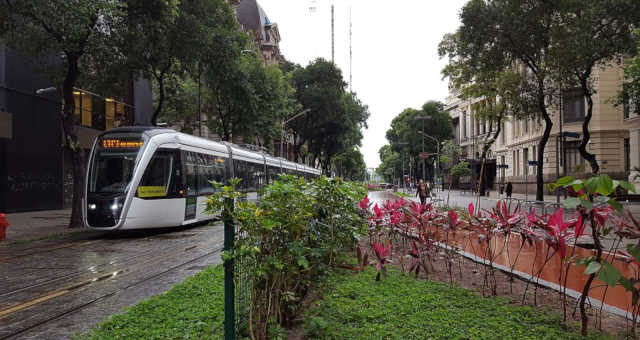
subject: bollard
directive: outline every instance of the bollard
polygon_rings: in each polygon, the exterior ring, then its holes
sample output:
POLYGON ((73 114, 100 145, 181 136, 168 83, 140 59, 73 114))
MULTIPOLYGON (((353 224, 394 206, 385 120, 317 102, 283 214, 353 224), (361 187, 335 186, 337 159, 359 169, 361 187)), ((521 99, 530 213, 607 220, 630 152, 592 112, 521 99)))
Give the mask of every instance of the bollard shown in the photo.
POLYGON ((8 220, 6 218, 5 214, 0 213, 0 241, 6 240, 6 230, 9 226, 8 220))

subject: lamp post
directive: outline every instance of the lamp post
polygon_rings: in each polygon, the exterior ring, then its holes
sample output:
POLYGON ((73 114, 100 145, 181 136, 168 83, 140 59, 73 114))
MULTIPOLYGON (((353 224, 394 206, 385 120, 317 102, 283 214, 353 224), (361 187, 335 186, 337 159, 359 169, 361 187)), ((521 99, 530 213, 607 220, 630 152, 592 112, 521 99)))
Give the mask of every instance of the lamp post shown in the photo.
POLYGON ((280 157, 283 157, 283 145, 285 128, 286 124, 287 124, 293 120, 302 116, 311 111, 309 110, 311 109, 306 109, 302 111, 295 114, 295 115, 288 119, 282 121, 282 125, 280 149, 280 157))
POLYGON ((436 174, 435 176, 436 182, 439 174, 439 158, 440 142, 439 140, 421 131, 418 132, 422 135, 422 136, 430 139, 436 142, 437 148, 437 154, 436 152, 437 157, 435 169, 436 174))
MULTIPOLYGON (((416 121, 421 120, 422 122, 422 133, 424 133, 424 121, 430 118, 431 117, 421 116, 417 116, 413 118, 416 121)), ((426 162, 423 158, 422 167, 422 179, 425 180, 426 180, 425 164, 426 162)), ((422 140, 422 145, 421 150, 423 154, 424 152, 424 137, 422 140)))
MULTIPOLYGON (((404 154, 405 153, 401 152, 402 169, 401 180, 401 184, 402 188, 405 188, 404 169, 404 154)), ((405 146, 410 144, 407 142, 399 142, 395 145, 404 146, 405 146)))

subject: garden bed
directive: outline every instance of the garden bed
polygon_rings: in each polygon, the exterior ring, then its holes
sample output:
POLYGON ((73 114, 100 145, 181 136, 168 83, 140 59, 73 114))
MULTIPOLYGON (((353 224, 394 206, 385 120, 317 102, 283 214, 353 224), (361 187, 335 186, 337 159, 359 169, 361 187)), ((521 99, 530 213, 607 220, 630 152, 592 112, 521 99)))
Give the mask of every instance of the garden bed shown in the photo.
MULTIPOLYGON (((537 307, 540 311, 557 316, 556 321, 562 325, 563 308, 561 303, 562 297, 558 291, 531 283, 527 289, 527 282, 516 277, 512 278, 509 274, 499 270, 495 270, 497 296, 506 299, 510 305, 517 306, 522 305, 522 298, 526 289, 527 293, 524 302, 525 306, 537 307)), ((434 261, 429 273, 420 272, 419 279, 428 280, 447 284, 451 286, 465 288, 473 291, 480 295, 490 296, 489 288, 484 284, 484 275, 485 265, 460 255, 455 255, 453 259, 454 267, 451 279, 445 262, 446 256, 442 250, 434 261)), ((611 334, 617 339, 625 339, 631 323, 628 319, 608 312, 599 308, 588 308, 592 328, 611 334)), ((576 325, 580 320, 580 312, 573 313, 576 299, 567 296, 567 320, 565 325, 570 326, 576 325)), ((392 265, 397 270, 409 269, 410 261, 407 257, 397 255, 407 253, 398 249, 393 256, 392 265)), ((360 244, 361 248, 371 254, 375 252, 364 239, 360 244)), ((414 277, 414 274, 406 274, 414 277)))
POLYGON ((222 264, 207 269, 189 278, 184 282, 175 286, 167 292, 143 301, 136 305, 126 309, 124 313, 112 316, 100 324, 90 332, 74 337, 76 339, 153 339, 161 340, 170 339, 223 339, 224 301, 224 270, 222 264))
MULTIPOLYGON (((563 325, 558 315, 529 307, 512 306, 508 298, 485 298, 468 290, 442 283, 416 279, 395 269, 389 270, 387 279, 375 281, 376 270, 369 268, 358 276, 346 271, 331 274, 324 298, 316 303, 305 315, 302 331, 309 339, 496 339, 582 339, 576 328, 571 329, 563 325)), ((588 339, 608 339, 607 335, 591 333, 588 339)), ((462 277, 470 282, 477 282, 474 278, 462 277)), ((432 277, 437 280, 441 275, 441 271, 432 277)))

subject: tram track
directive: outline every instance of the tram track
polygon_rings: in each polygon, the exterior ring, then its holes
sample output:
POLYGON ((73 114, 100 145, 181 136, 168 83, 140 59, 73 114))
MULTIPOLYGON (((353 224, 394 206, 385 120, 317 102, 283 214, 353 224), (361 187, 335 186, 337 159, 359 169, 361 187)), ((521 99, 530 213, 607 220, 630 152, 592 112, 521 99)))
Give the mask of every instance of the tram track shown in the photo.
MULTIPOLYGON (((153 249, 151 250, 128 257, 124 260, 115 260, 107 261, 84 268, 64 275, 58 276, 14 289, 10 291, 3 292, 0 289, 0 298, 4 298, 31 289, 44 286, 50 284, 63 280, 81 276, 86 274, 95 273, 93 274, 99 273, 101 267, 102 268, 111 266, 115 268, 126 266, 131 263, 135 264, 138 259, 147 257, 157 251, 153 249)), ((67 248, 71 246, 81 246, 96 243, 92 241, 89 243, 81 243, 70 244, 65 247, 56 248, 52 250, 55 250, 62 248, 67 248)), ((202 246, 202 244, 195 244, 185 248, 181 251, 188 251, 196 248, 202 246)), ((205 231, 198 231, 190 230, 188 236, 200 233, 205 233, 205 231)), ((144 238, 145 240, 154 241, 158 235, 153 235, 144 238)), ((27 269, 48 269, 35 267, 27 269)), ((40 253, 45 251, 37 251, 30 254, 40 253)), ((2 311, 2 307, 0 303, 0 311, 2 311)), ((186 236, 178 235, 181 238, 186 236)), ((164 238, 161 234, 159 238, 164 238)), ((98 242, 102 240, 94 240, 98 242)), ((1 312, 0 314, 0 318, 2 318, 1 312)))
MULTIPOLYGON (((154 256, 142 261, 136 261, 136 259, 148 257, 149 254, 157 252, 154 250, 129 258, 126 263, 133 263, 128 265, 124 264, 102 273, 94 271, 96 266, 90 267, 84 270, 73 273, 60 277, 53 278, 49 280, 14 290, 10 292, 4 293, 0 296, 4 298, 35 288, 41 287, 62 280, 80 276, 89 273, 95 274, 86 279, 81 280, 67 284, 62 287, 53 288, 47 293, 39 295, 38 297, 22 303, 14 304, 7 308, 0 309, 0 321, 8 315, 18 311, 46 301, 50 300, 49 296, 57 297, 76 290, 81 287, 91 284, 121 273, 133 273, 142 268, 146 268, 151 265, 162 261, 169 257, 193 250, 199 248, 209 246, 218 242, 217 240, 210 240, 176 250, 167 252, 154 256), (31 302, 39 299, 38 303, 31 302), (66 292, 61 294, 60 292, 66 292), (17 307, 25 306, 21 308, 17 307)), ((111 264, 109 263, 103 263, 102 266, 111 264)))
MULTIPOLYGON (((0 340, 10 339, 24 334, 32 330, 45 324, 90 306, 98 302, 115 295, 121 292, 147 282, 175 270, 207 257, 213 254, 218 253, 222 250, 222 245, 214 249, 194 258, 143 278, 123 287, 117 288, 116 289, 75 306, 54 314, 50 317, 38 321, 17 331, 12 332, 6 335, 0 335, 0 340)), ((75 290, 83 287, 82 285, 75 290)), ((2 317, 0 314, 0 320, 2 317)))
MULTIPOLYGON (((113 260, 94 265, 60 276, 55 277, 36 283, 25 286, 6 292, 0 292, 0 298, 9 296, 31 289, 39 287, 59 281, 79 276, 90 273, 98 273, 100 268, 111 266, 115 268, 119 266, 125 266, 130 263, 135 263, 138 259, 147 257, 157 251, 153 250, 149 250, 149 251, 128 257, 124 261, 120 260, 113 260)), ((184 252, 198 247, 200 245, 193 245, 183 249, 184 252)), ((41 269, 39 268, 29 268, 32 269, 41 269)))

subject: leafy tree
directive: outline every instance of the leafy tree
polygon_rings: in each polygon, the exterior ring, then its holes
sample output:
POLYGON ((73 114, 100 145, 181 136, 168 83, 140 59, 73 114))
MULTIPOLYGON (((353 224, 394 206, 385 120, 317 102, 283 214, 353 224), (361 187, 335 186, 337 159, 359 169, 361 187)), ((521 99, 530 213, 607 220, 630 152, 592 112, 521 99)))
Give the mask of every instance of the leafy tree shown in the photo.
POLYGON ((345 150, 351 149, 355 146, 360 146, 363 137, 360 128, 366 128, 366 121, 369 116, 368 107, 361 102, 353 93, 344 93, 335 112, 331 112, 331 115, 323 118, 313 136, 309 141, 309 149, 315 160, 319 160, 322 168, 329 173, 332 157, 345 150))
POLYGON ((424 137, 419 133, 423 131, 428 135, 440 141, 445 141, 452 137, 451 119, 447 112, 443 111, 443 104, 435 101, 429 101, 423 105, 420 110, 409 108, 405 110, 392 120, 391 127, 386 133, 386 137, 390 144, 391 149, 399 155, 404 155, 411 159, 415 159, 415 169, 419 169, 419 153, 423 151, 436 154, 437 149, 437 145, 430 139, 424 137), (415 120, 419 117, 426 117, 426 120, 415 120))
POLYGON ((392 150, 390 145, 388 143, 379 149, 379 156, 381 163, 375 171, 387 182, 393 182, 393 175, 397 170, 398 174, 400 172, 401 162, 399 154, 398 154, 392 150))
POLYGON ((196 81, 207 72, 224 72, 227 65, 238 58, 241 51, 247 43, 246 35, 239 31, 232 10, 224 0, 193 0, 189 1, 167 0, 131 0, 126 2, 128 7, 128 25, 123 41, 123 49, 127 55, 127 70, 136 71, 153 80, 156 87, 155 109, 152 118, 152 123, 155 124, 165 105, 167 80, 173 77, 184 78, 186 73, 196 81))
POLYGON ((517 63, 523 82, 521 97, 536 104, 536 113, 544 122, 544 132, 538 144, 538 163, 536 181, 536 200, 542 200, 544 192, 543 177, 544 152, 553 124, 548 111, 550 103, 547 99, 555 93, 551 75, 557 71, 553 66, 557 44, 553 44, 553 30, 558 19, 557 12, 557 2, 550 2, 542 0, 534 0, 524 3, 519 0, 471 0, 462 8, 461 19, 462 24, 458 30, 460 43, 468 46, 460 53, 466 60, 510 60, 517 63))
MULTIPOLYGON (((625 110, 633 111, 632 113, 640 114, 640 56, 637 55, 628 61, 629 63, 624 72, 625 74, 625 82, 622 90, 616 98, 614 98, 614 102, 616 105, 623 104, 626 106, 625 110)), ((635 30, 636 48, 640 51, 640 30, 635 30)))
POLYGON ((334 156, 332 160, 332 168, 335 169, 339 177, 355 181, 364 181, 366 176, 366 166, 363 155, 357 148, 353 147, 354 148, 347 149, 334 156))
POLYGON ((65 147, 72 155, 73 177, 73 197, 70 227, 80 227, 82 223, 82 208, 81 204, 83 195, 86 162, 84 154, 78 143, 78 139, 73 127, 73 120, 75 107, 74 103, 73 90, 86 66, 106 51, 117 29, 123 27, 124 13, 122 3, 108 0, 80 0, 71 2, 63 0, 33 0, 29 1, 3 0, 0 3, 0 37, 9 47, 23 53, 39 57, 46 56, 59 56, 59 64, 49 65, 56 72, 50 72, 51 80, 61 88, 64 103, 61 114, 61 129, 64 135, 65 147))
POLYGON ((296 105, 293 95, 293 90, 287 79, 276 66, 265 66, 263 60, 255 55, 249 54, 244 54, 236 60, 230 61, 227 68, 222 72, 213 68, 209 69, 206 75, 206 99, 207 125, 224 140, 231 141, 233 136, 242 136, 245 143, 255 143, 259 145, 271 146, 274 139, 281 135, 280 122, 287 112, 291 112, 296 105))
POLYGON ((586 147, 590 139, 589 125, 592 117, 593 109, 593 96, 596 92, 597 87, 593 74, 597 66, 602 68, 615 64, 622 64, 622 55, 627 55, 634 52, 633 27, 637 27, 640 23, 640 4, 636 1, 602 0, 569 0, 561 2, 558 11, 561 15, 561 24, 555 25, 553 38, 559 48, 555 49, 558 72, 558 80, 562 86, 570 88, 575 87, 579 88, 586 99, 587 105, 586 114, 582 124, 582 130, 583 138, 578 148, 582 157, 589 162, 593 173, 599 173, 599 166, 594 154, 587 152, 586 147))
MULTIPOLYGON (((324 133, 332 129, 334 124, 340 124, 331 120, 336 118, 336 113, 342 111, 343 102, 346 84, 343 79, 341 70, 333 63, 319 57, 304 68, 294 68, 292 75, 292 81, 296 99, 304 109, 310 109, 309 113, 290 122, 288 126, 295 132, 296 136, 294 143, 294 156, 296 160, 300 160, 302 145, 308 143, 311 148, 315 144, 322 144, 322 140, 318 139, 323 135, 318 133, 321 128, 324 133)), ((317 157, 323 147, 319 145, 314 148, 317 157)), ((296 114, 292 111, 291 115, 296 114)))

